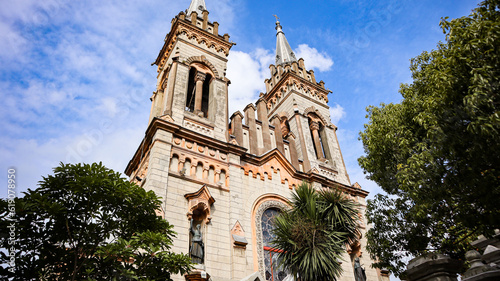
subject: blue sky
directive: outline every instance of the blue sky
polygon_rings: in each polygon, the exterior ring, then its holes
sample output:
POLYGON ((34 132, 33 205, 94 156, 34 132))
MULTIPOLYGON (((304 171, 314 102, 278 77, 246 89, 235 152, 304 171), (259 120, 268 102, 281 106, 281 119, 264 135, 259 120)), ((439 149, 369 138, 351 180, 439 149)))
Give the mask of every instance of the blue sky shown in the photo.
MULTIPOLYGON (((161 48, 173 17, 189 6, 190 0, 103 1, 31 0, 2 0, 0 6, 0 93, 3 107, 0 111, 0 181, 6 182, 8 168, 15 167, 18 178, 18 193, 36 187, 36 183, 60 162, 89 162, 102 161, 106 166, 122 172, 138 146, 146 129, 150 106, 149 98, 155 89, 156 68, 151 66, 161 48)), ((480 0, 450 0, 430 1, 390 0, 284 1, 206 0, 210 20, 220 22, 220 33, 228 33, 237 45, 233 47, 229 59, 227 75, 232 82, 229 89, 230 111, 241 110, 249 103, 256 101, 259 93, 265 89, 263 81, 269 76, 268 64, 273 63, 275 43, 274 14, 278 15, 289 43, 299 57, 304 57, 306 66, 315 70, 317 80, 323 80, 333 92, 329 98, 332 121, 339 127, 338 136, 351 181, 358 182, 373 195, 381 190, 376 185, 366 179, 356 161, 364 152, 357 136, 364 126, 367 106, 400 101, 399 84, 411 82, 409 69, 410 59, 425 50, 431 51, 444 36, 438 25, 441 17, 455 18, 468 15, 480 0)), ((3 183, 0 197, 7 197, 7 188, 3 183)))

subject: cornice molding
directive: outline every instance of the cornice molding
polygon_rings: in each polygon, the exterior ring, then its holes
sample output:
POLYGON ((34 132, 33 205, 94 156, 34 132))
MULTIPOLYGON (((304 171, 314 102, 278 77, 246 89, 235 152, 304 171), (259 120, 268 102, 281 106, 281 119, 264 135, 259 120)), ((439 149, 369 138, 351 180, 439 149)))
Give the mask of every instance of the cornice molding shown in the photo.
POLYGON ((126 175, 130 176, 132 173, 138 166, 141 161, 141 151, 148 151, 153 144, 152 140, 158 130, 163 130, 171 133, 179 138, 184 138, 204 144, 227 154, 232 153, 241 156, 248 150, 246 148, 226 142, 221 141, 198 133, 180 126, 171 122, 155 117, 151 122, 146 131, 143 141, 136 151, 133 157, 129 162, 125 170, 126 175))
POLYGON ((325 104, 329 101, 327 96, 331 91, 323 88, 319 85, 314 84, 314 83, 303 78, 292 72, 285 72, 279 82, 267 93, 263 97, 268 103, 280 92, 287 92, 287 87, 294 84, 303 89, 310 92, 314 96, 318 96, 324 100, 325 104))
POLYGON ((223 36, 218 35, 214 35, 209 32, 191 24, 191 22, 186 20, 182 20, 177 16, 174 20, 170 33, 168 34, 164 44, 157 58, 153 64, 158 65, 158 71, 163 68, 174 46, 178 36, 183 33, 185 33, 189 39, 195 38, 200 45, 203 41, 209 48, 214 47, 217 52, 223 51, 226 56, 229 54, 229 50, 234 44, 234 43, 226 41, 223 36))
MULTIPOLYGON (((162 119, 155 117, 150 124, 147 130, 143 141, 136 151, 132 159, 128 164, 125 170, 126 175, 131 176, 132 172, 137 169, 142 161, 141 155, 143 151, 149 151, 153 144, 152 139, 158 130, 162 130, 170 132, 179 138, 183 138, 198 142, 219 150, 224 153, 229 154, 234 154, 240 157, 242 164, 245 163, 256 167, 260 167, 271 160, 276 159, 282 166, 295 182, 317 182, 326 187, 334 188, 338 188, 354 196, 366 197, 369 193, 367 191, 340 183, 312 171, 306 173, 298 171, 286 158, 278 149, 274 149, 263 155, 259 156, 247 153, 247 149, 238 145, 229 142, 225 142, 203 135, 162 119)), ((144 158, 144 153, 142 156, 144 158)))

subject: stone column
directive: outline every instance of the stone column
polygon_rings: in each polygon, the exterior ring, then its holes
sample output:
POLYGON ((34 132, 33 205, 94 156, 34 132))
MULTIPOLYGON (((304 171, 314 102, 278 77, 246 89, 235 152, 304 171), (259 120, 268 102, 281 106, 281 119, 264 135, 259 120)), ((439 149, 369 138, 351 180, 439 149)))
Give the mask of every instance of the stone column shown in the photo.
POLYGON ((209 170, 209 166, 205 166, 205 164, 203 168, 202 179, 204 180, 208 180, 209 170))
POLYGON ((206 74, 199 72, 197 72, 195 79, 196 86, 195 99, 194 113, 199 116, 203 117, 202 106, 203 88, 203 84, 205 80, 206 76, 206 74))
POLYGON ((191 177, 196 178, 196 174, 197 164, 196 160, 193 159, 191 163, 190 172, 190 176, 193 176, 191 177))
POLYGON ((185 175, 186 171, 182 172, 182 171, 184 168, 185 158, 183 159, 179 158, 178 166, 177 171, 183 175, 185 175))
POLYGON ((321 160, 325 158, 324 156, 322 147, 319 135, 319 123, 314 121, 312 123, 311 121, 310 127, 311 133, 312 131, 314 145, 316 149, 317 157, 320 161, 321 160))
POLYGON ((220 176, 221 170, 215 170, 215 176, 214 181, 216 185, 218 184, 220 180, 220 176))

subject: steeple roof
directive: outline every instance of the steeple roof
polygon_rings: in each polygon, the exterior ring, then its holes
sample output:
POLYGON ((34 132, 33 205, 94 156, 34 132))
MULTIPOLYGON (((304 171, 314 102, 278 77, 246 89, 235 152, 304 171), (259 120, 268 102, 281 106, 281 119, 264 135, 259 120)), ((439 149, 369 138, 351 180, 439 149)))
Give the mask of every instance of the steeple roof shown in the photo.
POLYGON ((286 38, 279 21, 277 20, 280 19, 276 16, 275 15, 276 19, 277 40, 276 45, 276 65, 279 65, 287 63, 296 62, 297 60, 286 38))
POLYGON ((205 0, 192 0, 187 12, 188 17, 194 11, 196 11, 198 15, 202 16, 201 15, 203 10, 206 10, 205 0))

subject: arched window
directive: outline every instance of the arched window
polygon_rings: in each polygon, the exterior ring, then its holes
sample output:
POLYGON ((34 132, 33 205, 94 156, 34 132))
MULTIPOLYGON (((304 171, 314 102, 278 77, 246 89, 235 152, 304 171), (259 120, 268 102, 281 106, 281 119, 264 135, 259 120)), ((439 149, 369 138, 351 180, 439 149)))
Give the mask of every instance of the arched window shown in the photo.
POLYGON ((196 72, 197 72, 196 68, 192 67, 189 72, 188 88, 186 102, 185 110, 190 112, 194 112, 195 94, 196 89, 195 84, 195 80, 196 72))
POLYGON ((190 67, 188 81, 188 85, 186 97, 185 110, 193 113, 201 117, 209 118, 209 112, 211 84, 213 76, 206 66, 200 64, 196 64, 190 67))
POLYGON ((311 122, 311 118, 309 124, 310 128, 311 136, 314 145, 313 145, 316 155, 319 160, 321 160, 325 159, 325 154, 322 137, 321 136, 321 132, 323 131, 323 127, 321 123, 320 122, 312 121, 311 122))
POLYGON ((287 277, 287 273, 282 269, 284 268, 279 267, 278 254, 280 250, 272 247, 272 242, 275 237, 272 232, 274 228, 274 219, 281 211, 277 208, 267 208, 262 215, 261 221, 262 237, 264 254, 265 274, 265 279, 269 281, 282 281, 287 277))
POLYGON ((308 116, 309 127, 313 144, 317 159, 323 161, 327 159, 331 161, 331 156, 327 144, 325 128, 325 125, 322 119, 317 115, 313 113, 309 113, 308 116))
POLYGON ((203 83, 201 112, 202 112, 204 117, 208 118, 209 116, 209 112, 210 92, 210 88, 212 80, 212 76, 211 75, 207 73, 205 79, 203 83))

